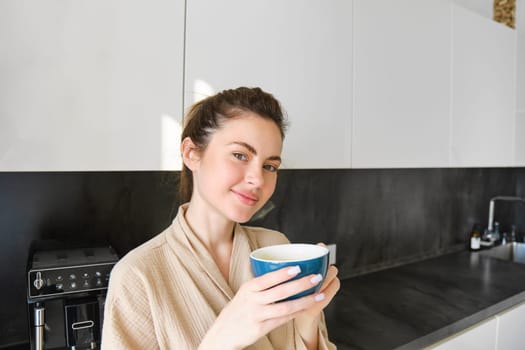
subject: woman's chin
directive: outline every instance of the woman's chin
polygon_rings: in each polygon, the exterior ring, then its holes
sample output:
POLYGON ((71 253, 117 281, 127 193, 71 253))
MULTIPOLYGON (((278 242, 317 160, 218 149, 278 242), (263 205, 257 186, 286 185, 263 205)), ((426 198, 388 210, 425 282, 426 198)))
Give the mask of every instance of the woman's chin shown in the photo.
POLYGON ((237 210, 230 212, 229 218, 233 221, 239 223, 245 223, 251 220, 252 216, 253 217, 257 210, 255 210, 256 208, 251 209, 253 210, 237 210))
POLYGON ((248 222, 252 218, 253 214, 249 215, 233 215, 235 216, 231 217, 232 221, 242 224, 248 222))

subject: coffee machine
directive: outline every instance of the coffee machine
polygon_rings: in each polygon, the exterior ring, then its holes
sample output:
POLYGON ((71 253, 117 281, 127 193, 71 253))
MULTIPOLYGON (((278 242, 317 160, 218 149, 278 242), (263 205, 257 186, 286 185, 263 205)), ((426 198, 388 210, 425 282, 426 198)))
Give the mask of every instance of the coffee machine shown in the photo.
POLYGON ((27 292, 28 314, 30 329, 30 341, 32 350, 71 350, 100 349, 100 344, 105 298, 111 270, 118 260, 117 255, 110 246, 97 247, 66 249, 36 250, 30 253, 28 260, 27 279, 27 292))

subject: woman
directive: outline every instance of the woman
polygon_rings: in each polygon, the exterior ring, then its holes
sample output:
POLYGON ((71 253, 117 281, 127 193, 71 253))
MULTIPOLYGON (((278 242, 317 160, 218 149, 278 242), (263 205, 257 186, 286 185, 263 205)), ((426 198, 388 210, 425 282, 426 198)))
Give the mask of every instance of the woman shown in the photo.
POLYGON ((104 350, 127 349, 245 349, 335 349, 329 341, 322 311, 340 288, 336 268, 331 265, 319 293, 280 303, 275 302, 319 284, 319 276, 308 276, 298 280, 288 281, 298 273, 298 267, 285 268, 254 279, 250 269, 249 253, 262 246, 289 243, 283 234, 268 229, 240 226, 268 201, 275 189, 284 134, 284 121, 279 102, 271 95, 258 88, 241 88, 225 91, 196 103, 189 111, 182 136, 181 149, 183 168, 181 175, 181 205, 171 226, 152 239, 128 253, 113 269, 106 301, 102 345, 104 350))

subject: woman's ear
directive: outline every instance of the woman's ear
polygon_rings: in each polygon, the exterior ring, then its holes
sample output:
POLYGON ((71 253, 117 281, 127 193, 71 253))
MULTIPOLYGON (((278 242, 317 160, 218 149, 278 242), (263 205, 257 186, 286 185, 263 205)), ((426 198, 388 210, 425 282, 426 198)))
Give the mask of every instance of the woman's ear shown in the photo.
POLYGON ((182 159, 187 168, 194 172, 197 166, 200 159, 199 155, 198 148, 191 139, 190 137, 185 137, 181 143, 180 150, 182 159))

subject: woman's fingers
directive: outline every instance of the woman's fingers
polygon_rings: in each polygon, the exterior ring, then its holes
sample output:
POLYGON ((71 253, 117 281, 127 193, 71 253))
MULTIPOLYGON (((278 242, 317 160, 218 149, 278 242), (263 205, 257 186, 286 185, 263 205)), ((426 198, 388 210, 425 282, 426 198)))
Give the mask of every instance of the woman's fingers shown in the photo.
POLYGON ((300 298, 282 302, 270 304, 265 307, 261 315, 260 320, 280 319, 288 317, 291 319, 305 310, 311 308, 315 304, 319 302, 315 299, 317 294, 313 294, 300 298))
POLYGON ((322 285, 320 289, 320 291, 323 291, 333 279, 337 277, 338 271, 338 270, 334 265, 330 265, 327 271, 327 273, 322 285))
POLYGON ((336 294, 340 288, 340 280, 336 277, 330 281, 330 282, 322 291, 326 296, 325 301, 326 299, 326 306, 336 294))
POLYGON ((248 287, 250 291, 256 292, 263 291, 274 286, 286 281, 294 277, 300 273, 300 266, 291 266, 280 269, 276 271, 270 272, 256 278, 248 282, 248 287))
POLYGON ((309 275, 299 279, 287 282, 276 286, 260 293, 258 297, 261 304, 270 304, 282 300, 299 293, 314 287, 319 284, 322 278, 321 275, 309 275))
MULTIPOLYGON (((258 292, 258 302, 262 304, 269 304, 284 299, 311 288, 317 285, 321 281, 321 276, 317 275, 311 275, 289 282, 285 282, 297 275, 300 271, 298 266, 284 268, 273 272, 271 272, 250 281, 247 287, 251 292, 258 292)), ((329 266, 326 276, 320 289, 321 293, 330 284, 333 279, 337 277, 338 269, 334 266, 329 266)))

